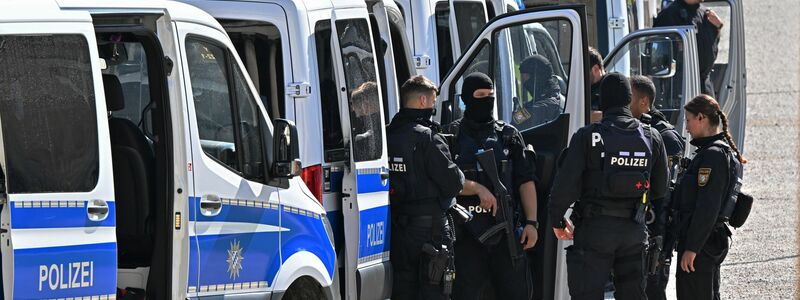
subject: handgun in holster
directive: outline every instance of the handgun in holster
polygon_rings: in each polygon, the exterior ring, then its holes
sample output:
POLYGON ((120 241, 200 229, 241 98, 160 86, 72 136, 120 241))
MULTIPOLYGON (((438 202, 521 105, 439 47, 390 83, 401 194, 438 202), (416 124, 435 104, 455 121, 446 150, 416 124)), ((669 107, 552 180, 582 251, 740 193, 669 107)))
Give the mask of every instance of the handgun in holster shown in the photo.
POLYGON ((648 243, 647 256, 647 273, 650 275, 654 275, 658 268, 659 262, 661 258, 661 253, 663 249, 663 236, 656 236, 649 239, 648 243))

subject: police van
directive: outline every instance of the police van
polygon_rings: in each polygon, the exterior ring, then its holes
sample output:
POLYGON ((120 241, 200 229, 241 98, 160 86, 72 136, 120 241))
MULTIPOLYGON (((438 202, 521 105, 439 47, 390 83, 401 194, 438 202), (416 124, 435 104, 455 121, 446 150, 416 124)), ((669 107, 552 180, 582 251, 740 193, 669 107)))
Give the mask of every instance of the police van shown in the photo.
POLYGON ((391 292, 390 233, 387 157, 385 125, 399 108, 399 86, 414 73, 406 40, 402 13, 392 1, 309 1, 293 0, 231 1, 186 0, 217 18, 232 39, 270 115, 295 121, 299 132, 300 156, 305 164, 301 176, 316 199, 323 205, 331 222, 336 247, 340 289, 344 298, 388 298, 391 292))
POLYGON ((76 298, 107 299, 145 294, 152 299, 217 298, 223 295, 247 298, 335 298, 336 256, 327 213, 300 178, 299 134, 291 121, 269 118, 231 40, 217 21, 203 11, 185 4, 160 1, 63 1, 8 1, 0 3, 0 126, 0 166, 3 173, 1 231, 3 292, 6 299, 76 298))
MULTIPOLYGON (((573 0, 529 0, 529 5, 538 6, 571 3, 587 5, 587 21, 593 26, 588 26, 589 43, 597 48, 606 58, 604 63, 607 72, 617 72, 627 75, 646 75, 651 77, 656 85, 657 94, 655 105, 670 118, 670 122, 682 132, 683 126, 682 105, 700 92, 699 72, 696 67, 699 61, 694 47, 688 47, 689 28, 666 27, 652 28, 657 13, 672 1, 648 0, 627 1, 623 0, 599 1, 573 0)), ((729 118, 731 135, 737 145, 744 145, 746 117, 746 81, 743 8, 741 0, 705 0, 702 5, 715 11, 724 24, 720 32, 719 52, 710 75, 718 101, 729 118)))

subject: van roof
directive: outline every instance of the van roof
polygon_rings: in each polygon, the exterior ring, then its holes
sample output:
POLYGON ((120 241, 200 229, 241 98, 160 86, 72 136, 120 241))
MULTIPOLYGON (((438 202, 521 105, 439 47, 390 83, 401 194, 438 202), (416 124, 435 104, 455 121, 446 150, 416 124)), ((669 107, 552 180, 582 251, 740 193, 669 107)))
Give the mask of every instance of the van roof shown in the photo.
POLYGON ((89 15, 80 12, 68 13, 63 12, 54 0, 48 1, 30 1, 15 0, 11 1, 0 1, 0 22, 44 22, 51 21, 74 22, 91 22, 89 15))
POLYGON ((283 7, 289 8, 292 7, 298 10, 311 11, 335 8, 357 8, 361 7, 365 9, 366 5, 364 0, 245 0, 210 0, 214 1, 243 2, 272 3, 278 4, 283 7))
POLYGON ((143 1, 133 0, 116 0, 112 1, 106 0, 56 0, 61 9, 69 10, 74 9, 88 10, 93 12, 100 13, 106 11, 113 12, 117 10, 150 10, 167 11, 171 20, 189 22, 207 25, 224 32, 223 28, 219 24, 212 16, 200 9, 190 5, 174 1, 154 0, 143 1))

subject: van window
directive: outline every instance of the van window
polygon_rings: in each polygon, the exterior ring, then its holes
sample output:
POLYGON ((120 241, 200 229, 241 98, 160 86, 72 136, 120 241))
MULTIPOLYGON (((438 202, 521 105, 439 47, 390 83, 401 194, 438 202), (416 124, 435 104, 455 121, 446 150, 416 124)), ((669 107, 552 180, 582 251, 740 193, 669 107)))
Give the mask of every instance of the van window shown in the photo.
POLYGON ((325 162, 343 161, 348 159, 344 144, 340 114, 339 102, 333 62, 334 58, 331 49, 331 38, 332 32, 329 20, 317 22, 315 29, 315 38, 319 85, 322 117, 323 135, 323 143, 325 154, 325 162))
POLYGON ((439 65, 439 79, 442 81, 454 63, 453 58, 452 41, 451 41, 449 16, 450 16, 449 6, 447 2, 438 2, 435 7, 436 33, 437 46, 439 65))
POLYGON ((99 170, 99 157, 95 91, 93 86, 92 69, 87 40, 81 35, 0 36, 0 82, 0 114, 6 163, 9 193, 78 192, 90 192, 97 185, 99 170))
POLYGON ((486 23, 486 13, 482 4, 474 2, 454 2, 453 5, 455 12, 456 22, 458 30, 458 40, 462 53, 467 50, 466 48, 475 36, 479 34, 482 28, 486 23))
MULTIPOLYGON (((377 20, 374 14, 370 14, 370 24, 373 29, 372 34, 373 47, 376 49, 377 55, 381 58, 381 62, 386 57, 385 55, 390 45, 386 41, 381 38, 378 25, 377 20)), ((386 66, 383 62, 377 64, 378 70, 381 80, 379 81, 381 88, 381 95, 383 100, 385 101, 383 107, 383 114, 385 123, 389 123, 388 96, 388 79, 386 71, 386 66)))
POLYGON ((222 20, 221 23, 227 32, 255 87, 261 102, 266 109, 270 119, 286 118, 285 109, 284 92, 285 86, 283 73, 284 67, 282 42, 278 27, 269 23, 262 22, 222 20))
POLYGON ((198 129, 202 149, 207 155, 241 174, 245 179, 258 180, 264 178, 264 160, 260 116, 257 105, 254 101, 241 71, 231 60, 229 54, 224 48, 213 43, 189 37, 187 41, 187 57, 198 129))
POLYGON ((353 154, 353 160, 357 162, 375 160, 380 158, 382 154, 383 134, 380 105, 381 100, 378 88, 375 61, 369 33, 369 25, 365 19, 336 20, 337 31, 344 69, 344 76, 346 80, 346 87, 349 100, 352 148, 353 154))

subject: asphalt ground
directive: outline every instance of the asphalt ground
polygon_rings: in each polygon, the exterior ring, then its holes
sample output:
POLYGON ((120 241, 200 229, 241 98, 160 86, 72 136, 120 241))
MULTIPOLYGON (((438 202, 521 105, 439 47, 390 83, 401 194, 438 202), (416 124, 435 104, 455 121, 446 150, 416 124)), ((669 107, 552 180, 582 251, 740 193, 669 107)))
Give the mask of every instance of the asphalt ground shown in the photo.
POLYGON ((798 229, 798 163, 800 156, 798 141, 800 134, 798 130, 798 107, 800 96, 800 1, 763 0, 759 1, 743 1, 745 9, 747 76, 747 125, 744 152, 749 161, 745 167, 744 190, 757 198, 750 217, 745 225, 734 233, 732 247, 721 269, 721 293, 723 299, 797 299, 798 245, 797 235, 798 229))
MULTIPOLYGON (((748 86, 747 91, 747 123, 744 153, 749 162, 745 165, 744 190, 756 197, 754 208, 745 226, 735 231, 731 249, 721 269, 721 299, 798 299, 798 245, 798 194, 800 190, 798 183, 798 163, 800 156, 798 141, 800 134, 798 130, 798 106, 800 96, 800 1, 763 0, 759 1, 743 1, 746 32, 745 39, 748 86)), ((669 288, 671 299, 674 299, 674 274, 669 288)))
MULTIPOLYGON (((749 162, 745 166, 744 191, 755 196, 754 207, 746 224, 734 232, 731 249, 721 268, 721 299, 800 299, 798 292, 799 245, 797 235, 800 225, 798 212, 800 188, 798 173, 800 129, 798 130, 800 94, 800 1, 761 0, 757 1, 744 1, 746 63, 748 83, 747 88, 747 123, 744 153, 749 162)), ((675 258, 667 293, 669 299, 676 299, 674 274, 679 258, 675 258)), ((720 55, 727 55, 722 47, 720 55)), ((606 299, 614 297, 610 293, 606 299)))

